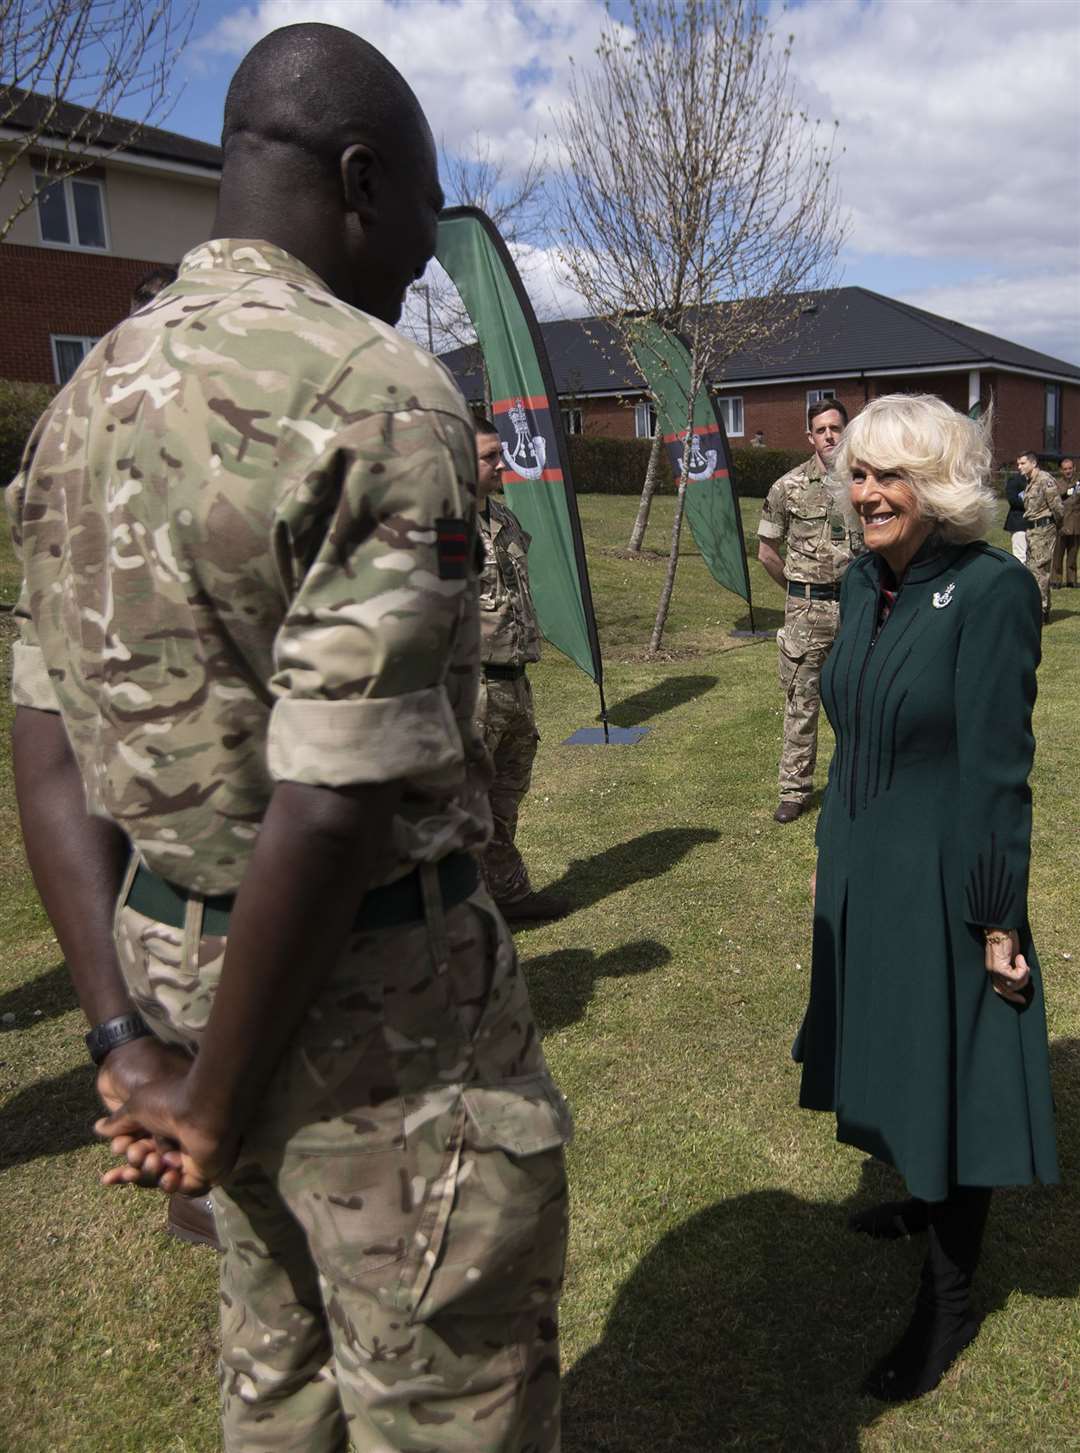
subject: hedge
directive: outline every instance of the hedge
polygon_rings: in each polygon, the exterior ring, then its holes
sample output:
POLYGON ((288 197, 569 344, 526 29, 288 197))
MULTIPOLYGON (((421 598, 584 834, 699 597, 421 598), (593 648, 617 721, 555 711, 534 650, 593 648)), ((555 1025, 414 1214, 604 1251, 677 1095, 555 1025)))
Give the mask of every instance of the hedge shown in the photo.
MULTIPOLYGON (((576 491, 581 494, 596 493, 638 496, 641 490, 647 470, 651 441, 643 439, 610 439, 572 434, 568 439, 571 465, 576 491)), ((732 451, 738 494, 747 498, 764 498, 773 482, 808 456, 806 451, 746 448, 732 451)), ((674 486, 669 460, 665 449, 661 454, 658 492, 671 493, 674 486)))
POLYGON ((41 413, 54 396, 55 389, 50 386, 19 383, 0 379, 0 488, 6 487, 18 470, 26 441, 41 413))

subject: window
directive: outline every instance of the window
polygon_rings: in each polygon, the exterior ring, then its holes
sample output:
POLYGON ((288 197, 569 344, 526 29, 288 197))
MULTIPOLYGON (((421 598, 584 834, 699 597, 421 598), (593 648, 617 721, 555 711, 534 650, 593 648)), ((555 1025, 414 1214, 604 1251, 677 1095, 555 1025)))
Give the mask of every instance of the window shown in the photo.
POLYGON ((1048 383, 1045 388, 1044 434, 1043 447, 1047 450, 1058 450, 1060 446, 1061 430, 1060 426, 1061 410, 1061 389, 1059 384, 1048 383))
POLYGON ((738 437, 744 435, 743 400, 741 396, 717 397, 716 403, 721 415, 727 435, 731 437, 738 437))
POLYGON ((829 388, 825 389, 820 389, 808 390, 806 396, 806 401, 807 409, 814 404, 822 401, 826 399, 836 399, 836 394, 834 389, 829 388))
POLYGON ((579 435, 583 433, 582 422, 582 414, 580 409, 571 408, 561 410, 564 430, 567 435, 579 435))
POLYGON ((37 197, 37 213, 42 243, 80 248, 106 250, 108 245, 105 221, 104 188, 102 182, 86 177, 66 178, 50 183, 44 174, 35 172, 35 184, 44 188, 37 197))
POLYGON ((635 406, 635 438, 651 438, 655 436, 657 425, 657 416, 655 407, 647 401, 640 401, 635 406))
POLYGON ((95 337, 51 335, 51 340, 56 381, 61 386, 71 378, 85 357, 98 341, 95 337))

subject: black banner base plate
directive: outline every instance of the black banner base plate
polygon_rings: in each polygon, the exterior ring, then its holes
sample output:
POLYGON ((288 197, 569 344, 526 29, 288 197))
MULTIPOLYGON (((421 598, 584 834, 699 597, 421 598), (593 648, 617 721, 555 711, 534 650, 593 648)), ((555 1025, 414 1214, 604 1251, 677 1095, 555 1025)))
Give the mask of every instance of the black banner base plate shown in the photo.
POLYGON ((560 744, 565 745, 592 744, 634 745, 650 731, 648 727, 637 726, 624 728, 610 725, 608 726, 586 727, 579 729, 560 744))

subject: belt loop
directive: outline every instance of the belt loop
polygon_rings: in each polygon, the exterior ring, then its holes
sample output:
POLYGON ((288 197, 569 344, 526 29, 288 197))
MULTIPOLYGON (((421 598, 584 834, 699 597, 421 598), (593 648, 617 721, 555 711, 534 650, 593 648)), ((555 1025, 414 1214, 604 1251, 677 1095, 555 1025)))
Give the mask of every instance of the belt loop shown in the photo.
POLYGON ((204 895, 192 890, 186 900, 181 957, 182 970, 195 975, 199 967, 201 941, 203 932, 204 895))
POLYGON ((434 863, 422 863, 419 869, 419 877, 424 914, 435 973, 439 977, 448 971, 450 960, 450 951, 438 865, 434 863))
POLYGON ((136 875, 141 865, 138 853, 133 850, 126 869, 114 910, 113 923, 113 934, 115 939, 117 932, 121 913, 127 902, 136 875))

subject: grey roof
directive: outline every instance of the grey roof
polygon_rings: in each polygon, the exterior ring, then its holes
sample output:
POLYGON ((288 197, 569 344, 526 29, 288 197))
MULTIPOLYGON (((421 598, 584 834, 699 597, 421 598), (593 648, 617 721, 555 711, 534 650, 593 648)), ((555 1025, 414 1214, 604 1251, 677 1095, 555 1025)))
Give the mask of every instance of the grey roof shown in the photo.
POLYGON ((34 130, 41 126, 41 136, 63 140, 78 135, 81 127, 92 144, 145 156, 180 162, 220 173, 223 156, 219 147, 161 129, 103 113, 95 113, 71 103, 61 101, 46 124, 40 124, 52 102, 50 97, 26 91, 4 124, 16 130, 34 130))
MULTIPOLYGON (((914 374, 930 368, 1010 368, 1080 380, 1080 367, 857 286, 802 295, 802 310, 789 334, 762 353, 747 349, 730 357, 723 371, 722 387, 785 378, 813 379, 890 369, 914 374)), ((615 340, 615 329, 598 319, 578 319, 541 324, 559 395, 585 395, 616 391, 641 392, 644 383, 615 340)), ((442 355, 468 398, 483 394, 474 350, 458 349, 442 355)))

